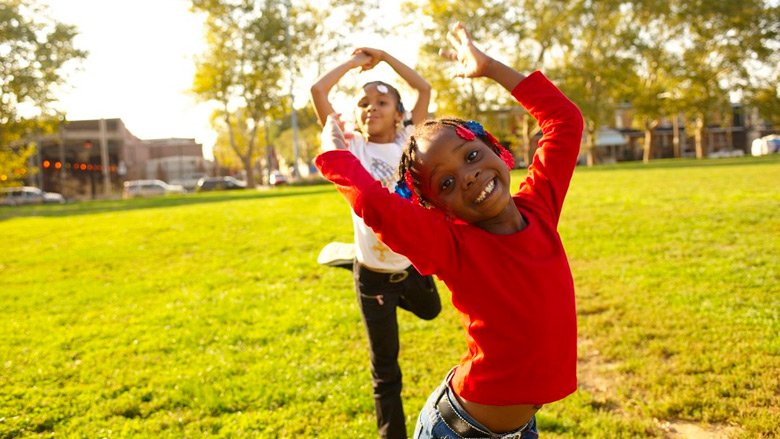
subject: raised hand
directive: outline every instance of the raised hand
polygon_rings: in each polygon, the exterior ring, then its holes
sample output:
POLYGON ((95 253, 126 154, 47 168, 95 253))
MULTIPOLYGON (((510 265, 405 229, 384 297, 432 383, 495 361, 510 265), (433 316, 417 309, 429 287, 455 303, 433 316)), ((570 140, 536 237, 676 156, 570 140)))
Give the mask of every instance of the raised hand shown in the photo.
POLYGON ((452 46, 452 50, 440 50, 440 55, 457 62, 459 66, 455 77, 472 78, 486 76, 488 66, 490 65, 492 59, 476 47, 473 42, 472 37, 462 23, 458 22, 453 29, 447 33, 447 38, 452 46))
POLYGON ((350 57, 351 68, 356 68, 361 67, 361 72, 372 69, 376 62, 373 62, 372 57, 368 54, 364 52, 360 52, 357 50, 353 52, 351 59, 350 57))
POLYGON ((380 62, 384 59, 384 52, 380 50, 366 47, 356 48, 352 55, 363 54, 369 57, 370 59, 369 61, 361 65, 361 72, 364 72, 370 70, 376 66, 380 62))

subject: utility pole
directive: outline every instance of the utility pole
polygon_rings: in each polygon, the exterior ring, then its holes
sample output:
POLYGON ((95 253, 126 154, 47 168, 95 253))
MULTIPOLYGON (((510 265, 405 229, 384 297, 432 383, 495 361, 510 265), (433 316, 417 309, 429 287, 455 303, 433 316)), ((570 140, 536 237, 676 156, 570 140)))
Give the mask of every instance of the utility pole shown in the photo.
POLYGON ((42 159, 42 145, 43 141, 42 134, 38 131, 36 139, 36 157, 37 161, 36 165, 38 170, 37 177, 37 183, 39 189, 43 190, 44 186, 43 172, 42 159))
POLYGON ((109 156, 107 136, 107 128, 105 119, 101 118, 99 123, 100 145, 101 164, 103 177, 103 193, 106 198, 110 198, 111 194, 111 186, 109 164, 109 156))
POLYGON ((297 118, 294 106, 294 80, 295 74, 293 70, 292 55, 292 50, 290 32, 290 12, 292 7, 291 0, 286 0, 286 6, 285 27, 287 50, 288 48, 288 69, 290 77, 290 84, 289 95, 291 111, 291 119, 293 142, 294 161, 293 172, 293 177, 296 179, 300 178, 298 167, 299 157, 299 153, 297 135, 297 118))
POLYGON ((58 131, 58 148, 59 158, 61 165, 59 172, 59 187, 58 192, 64 195, 66 195, 65 191, 66 187, 66 172, 68 172, 68 166, 66 166, 65 156, 64 139, 62 123, 59 124, 58 131))

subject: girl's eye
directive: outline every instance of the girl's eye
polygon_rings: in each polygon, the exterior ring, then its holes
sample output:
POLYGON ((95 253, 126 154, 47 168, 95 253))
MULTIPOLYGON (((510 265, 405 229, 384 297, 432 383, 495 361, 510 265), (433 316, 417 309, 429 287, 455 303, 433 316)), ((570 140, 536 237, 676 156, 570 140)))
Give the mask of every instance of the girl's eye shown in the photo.
POLYGON ((365 102, 359 102, 358 105, 358 107, 363 108, 367 107, 367 103, 365 102))
POLYGON ((441 191, 443 191, 449 188, 452 184, 453 183, 453 179, 451 178, 447 178, 443 180, 441 184, 441 191))
POLYGON ((467 162, 470 162, 476 159, 478 154, 478 152, 476 151, 471 151, 467 156, 467 162))

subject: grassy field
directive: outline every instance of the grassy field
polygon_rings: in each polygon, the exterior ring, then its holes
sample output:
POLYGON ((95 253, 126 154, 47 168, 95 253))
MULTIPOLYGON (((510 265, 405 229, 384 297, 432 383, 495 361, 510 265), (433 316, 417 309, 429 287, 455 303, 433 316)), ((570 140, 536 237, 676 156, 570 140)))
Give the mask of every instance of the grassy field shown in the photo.
MULTIPOLYGON (((175 438, 211 436, 229 438, 376 438, 365 339, 348 271, 316 265, 317 252, 326 242, 352 240, 347 205, 329 184, 259 192, 206 194, 172 198, 0 209, 0 439, 23 437, 93 438, 175 438)), ((739 427, 739 438, 780 438, 780 157, 676 162, 577 169, 559 228, 571 261, 577 292, 580 339, 580 391, 562 401, 546 406, 537 417, 544 438, 630 438, 663 437, 662 422, 678 419, 739 427)), ((443 286, 444 311, 430 323, 403 312, 400 317, 405 404, 410 434, 424 399, 466 349, 461 327, 443 286)))

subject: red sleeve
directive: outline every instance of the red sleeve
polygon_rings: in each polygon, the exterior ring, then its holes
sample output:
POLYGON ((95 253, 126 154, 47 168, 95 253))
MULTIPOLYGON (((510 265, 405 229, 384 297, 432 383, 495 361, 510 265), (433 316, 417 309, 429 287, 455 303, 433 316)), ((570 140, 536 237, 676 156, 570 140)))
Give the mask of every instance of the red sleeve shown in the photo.
POLYGON ((349 150, 336 150, 322 153, 315 160, 315 164, 325 178, 334 183, 339 191, 347 200, 356 214, 378 235, 379 239, 394 251, 407 257, 419 272, 426 275, 445 271, 447 267, 454 266, 455 243, 451 222, 438 212, 429 210, 414 204, 385 188, 368 173, 357 158, 349 150))
POLYGON ((525 179, 521 184, 519 192, 534 195, 540 198, 549 209, 555 224, 557 224, 565 197, 578 157, 582 138, 583 120, 580 110, 556 87, 541 73, 541 72, 536 71, 519 83, 512 92, 517 101, 537 120, 541 128, 543 135, 539 142, 539 148, 536 152, 525 179))

